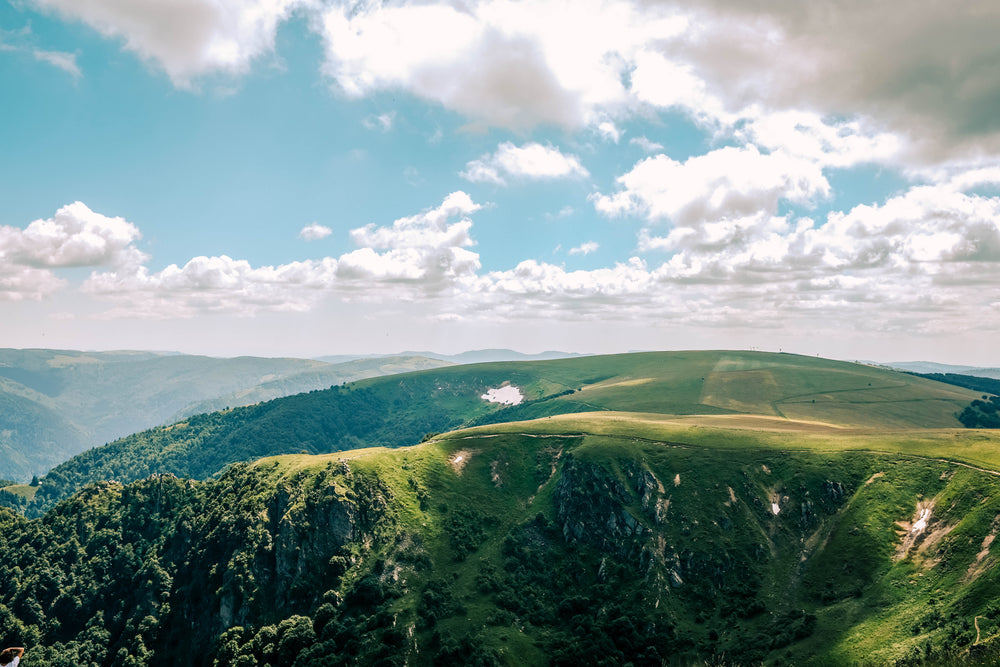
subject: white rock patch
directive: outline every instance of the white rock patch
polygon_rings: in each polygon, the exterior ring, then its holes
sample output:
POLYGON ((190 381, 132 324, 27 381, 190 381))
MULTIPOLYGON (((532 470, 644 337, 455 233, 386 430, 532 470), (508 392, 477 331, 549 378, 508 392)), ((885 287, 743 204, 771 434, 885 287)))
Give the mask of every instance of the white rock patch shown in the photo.
POLYGON ((780 508, 778 504, 773 502, 772 501, 771 508, 774 515, 778 515, 780 511, 780 508))
POLYGON ((481 395, 482 399, 492 403, 498 403, 506 405, 519 405, 524 399, 520 389, 512 385, 507 385, 497 388, 491 388, 485 394, 481 395))

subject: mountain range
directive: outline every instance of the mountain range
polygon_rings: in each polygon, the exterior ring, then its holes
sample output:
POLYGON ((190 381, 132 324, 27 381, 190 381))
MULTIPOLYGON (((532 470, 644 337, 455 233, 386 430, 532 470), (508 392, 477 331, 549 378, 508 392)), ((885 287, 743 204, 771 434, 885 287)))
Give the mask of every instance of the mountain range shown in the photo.
POLYGON ((0 477, 25 481, 80 452, 149 427, 173 422, 192 414, 245 405, 367 377, 444 366, 447 362, 419 357, 395 356, 356 360, 339 364, 300 359, 241 357, 226 359, 167 353, 0 349, 0 477))
POLYGON ((716 351, 637 354, 465 365, 366 379, 246 407, 223 410, 130 436, 75 457, 43 477, 34 498, 18 506, 36 520, 0 508, 0 579, 0 633, 32 648, 33 664, 159 665, 182 661, 196 665, 570 665, 987 664, 998 659, 1000 571, 992 545, 1000 529, 1000 441, 994 431, 962 428, 955 415, 980 396, 976 391, 882 368, 786 354, 716 351))
POLYGON ((183 662, 206 667, 370 665, 883 665, 993 664, 1000 659, 1000 555, 992 548, 1000 529, 1000 437, 991 429, 963 428, 957 417, 982 398, 979 391, 881 367, 786 354, 731 351, 691 351, 457 365, 351 381, 261 403, 194 415, 85 451, 50 470, 37 486, 13 485, 0 491, 0 581, 0 634, 30 649, 24 665, 156 665, 183 662))

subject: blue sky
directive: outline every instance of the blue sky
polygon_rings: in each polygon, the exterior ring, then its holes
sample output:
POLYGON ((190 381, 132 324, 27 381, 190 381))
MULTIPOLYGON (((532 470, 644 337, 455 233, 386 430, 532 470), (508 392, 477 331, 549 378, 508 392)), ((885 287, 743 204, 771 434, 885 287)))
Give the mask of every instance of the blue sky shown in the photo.
POLYGON ((914 2, 904 23, 886 5, 859 9, 855 3, 750 3, 734 0, 517 0, 346 3, 323 0, 1 0, 0 25, 0 346, 164 349, 221 355, 307 356, 426 349, 449 352, 488 347, 609 353, 634 349, 760 348, 853 359, 1000 363, 991 341, 1000 323, 1000 46, 995 46, 1000 10, 978 3, 914 2))

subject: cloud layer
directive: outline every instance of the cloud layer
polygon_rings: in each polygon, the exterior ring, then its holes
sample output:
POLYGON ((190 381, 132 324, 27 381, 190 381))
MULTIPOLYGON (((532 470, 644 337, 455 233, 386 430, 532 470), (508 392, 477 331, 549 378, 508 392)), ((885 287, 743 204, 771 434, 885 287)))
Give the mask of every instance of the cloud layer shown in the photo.
MULTIPOLYGON (((373 224, 350 231, 357 249, 339 256, 260 267, 227 256, 201 257, 157 271, 148 269, 149 258, 134 246, 140 235, 134 223, 96 213, 78 202, 62 208, 51 218, 32 222, 26 229, 0 228, 0 293, 9 299, 42 298, 68 285, 53 272, 61 268, 90 266, 96 269, 80 288, 86 294, 111 304, 110 316, 147 318, 186 317, 215 311, 248 315, 263 311, 307 311, 324 301, 359 301, 388 304, 409 300, 439 303, 427 315, 446 313, 450 321, 488 317, 493 321, 556 317, 566 320, 671 322, 678 325, 772 328, 821 321, 851 321, 853 327, 877 331, 941 332, 949 325, 967 329, 1000 325, 1000 271, 1000 197, 970 193, 968 186, 999 182, 994 171, 983 171, 949 184, 913 187, 879 205, 859 205, 846 212, 832 212, 821 222, 760 213, 741 217, 741 210, 724 219, 691 214, 687 227, 672 228, 665 237, 644 229, 641 242, 649 253, 665 252, 657 261, 637 257, 602 268, 580 271, 537 260, 526 260, 509 269, 484 272, 474 246, 472 217, 483 207, 462 191, 451 193, 437 206, 382 226, 373 224)), ((570 254, 587 254, 598 249, 596 241, 571 249, 570 254)))
MULTIPOLYGON (((706 125, 734 129, 745 121, 785 112, 813 112, 827 127, 812 125, 813 140, 844 124, 843 118, 864 119, 869 135, 902 138, 911 152, 930 159, 983 156, 1000 149, 1000 70, 1000 41, 994 39, 1000 8, 986 3, 943 4, 934 0, 913 0, 902 14, 896 5, 840 0, 820 4, 697 0, 690 2, 630 0, 477 0, 457 4, 443 0, 415 3, 325 3, 312 0, 139 0, 34 0, 34 4, 87 24, 166 72, 178 86, 187 86, 208 73, 244 74, 256 58, 273 51, 277 27, 297 10, 308 16, 326 45, 324 71, 341 91, 355 97, 386 90, 403 90, 490 125, 519 129, 545 124, 618 131, 611 119, 629 117, 646 107, 680 109, 706 125)), ((39 51, 37 55, 75 74, 72 56, 39 51)))

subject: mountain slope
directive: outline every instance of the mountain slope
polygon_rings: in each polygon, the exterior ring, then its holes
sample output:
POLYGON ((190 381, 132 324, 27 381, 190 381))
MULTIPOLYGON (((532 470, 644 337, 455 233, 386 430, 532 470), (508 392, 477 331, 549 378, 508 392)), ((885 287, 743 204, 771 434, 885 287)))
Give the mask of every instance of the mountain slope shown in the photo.
MULTIPOLYGON (((195 484, 164 475, 127 485, 102 483, 88 487, 35 521, 0 512, 0 578, 11 583, 0 592, 0 634, 33 648, 32 664, 233 665, 287 664, 296 667, 364 664, 605 665, 718 664, 921 664, 923 660, 995 659, 1000 622, 1000 572, 993 546, 1000 514, 1000 478, 993 473, 901 453, 940 432, 884 434, 885 453, 838 448, 839 438, 860 438, 859 432, 823 431, 826 448, 788 452, 789 431, 682 426, 661 419, 654 428, 623 416, 570 416, 449 433, 415 447, 271 458, 232 467, 216 480, 195 484)), ((943 436, 933 448, 942 457, 964 451, 943 436)), ((991 450, 1000 443, 992 432, 976 432, 991 450)))
POLYGON ((132 433, 200 411, 247 404, 384 373, 439 367, 445 363, 436 360, 392 358, 338 366, 310 360, 250 358, 221 359, 184 355, 134 352, 86 352, 55 350, 18 350, 0 349, 0 402, 20 406, 9 411, 0 411, 0 450, 7 455, 0 458, 0 476, 25 480, 84 450, 132 433), (30 423, 17 416, 31 413, 30 423))
POLYGON ((87 452, 53 469, 43 480, 33 512, 38 512, 90 481, 110 478, 125 482, 162 472, 204 479, 228 464, 281 453, 321 453, 377 445, 393 447, 418 443, 423 436, 469 424, 515 421, 555 415, 599 411, 637 412, 676 415, 755 415, 782 420, 816 421, 843 427, 874 429, 960 427, 955 415, 978 395, 969 390, 879 368, 794 355, 747 352, 641 353, 531 362, 473 364, 371 379, 257 405, 189 419, 182 423, 137 434, 87 452), (519 405, 504 407, 482 399, 488 388, 517 387, 525 400, 519 405))

